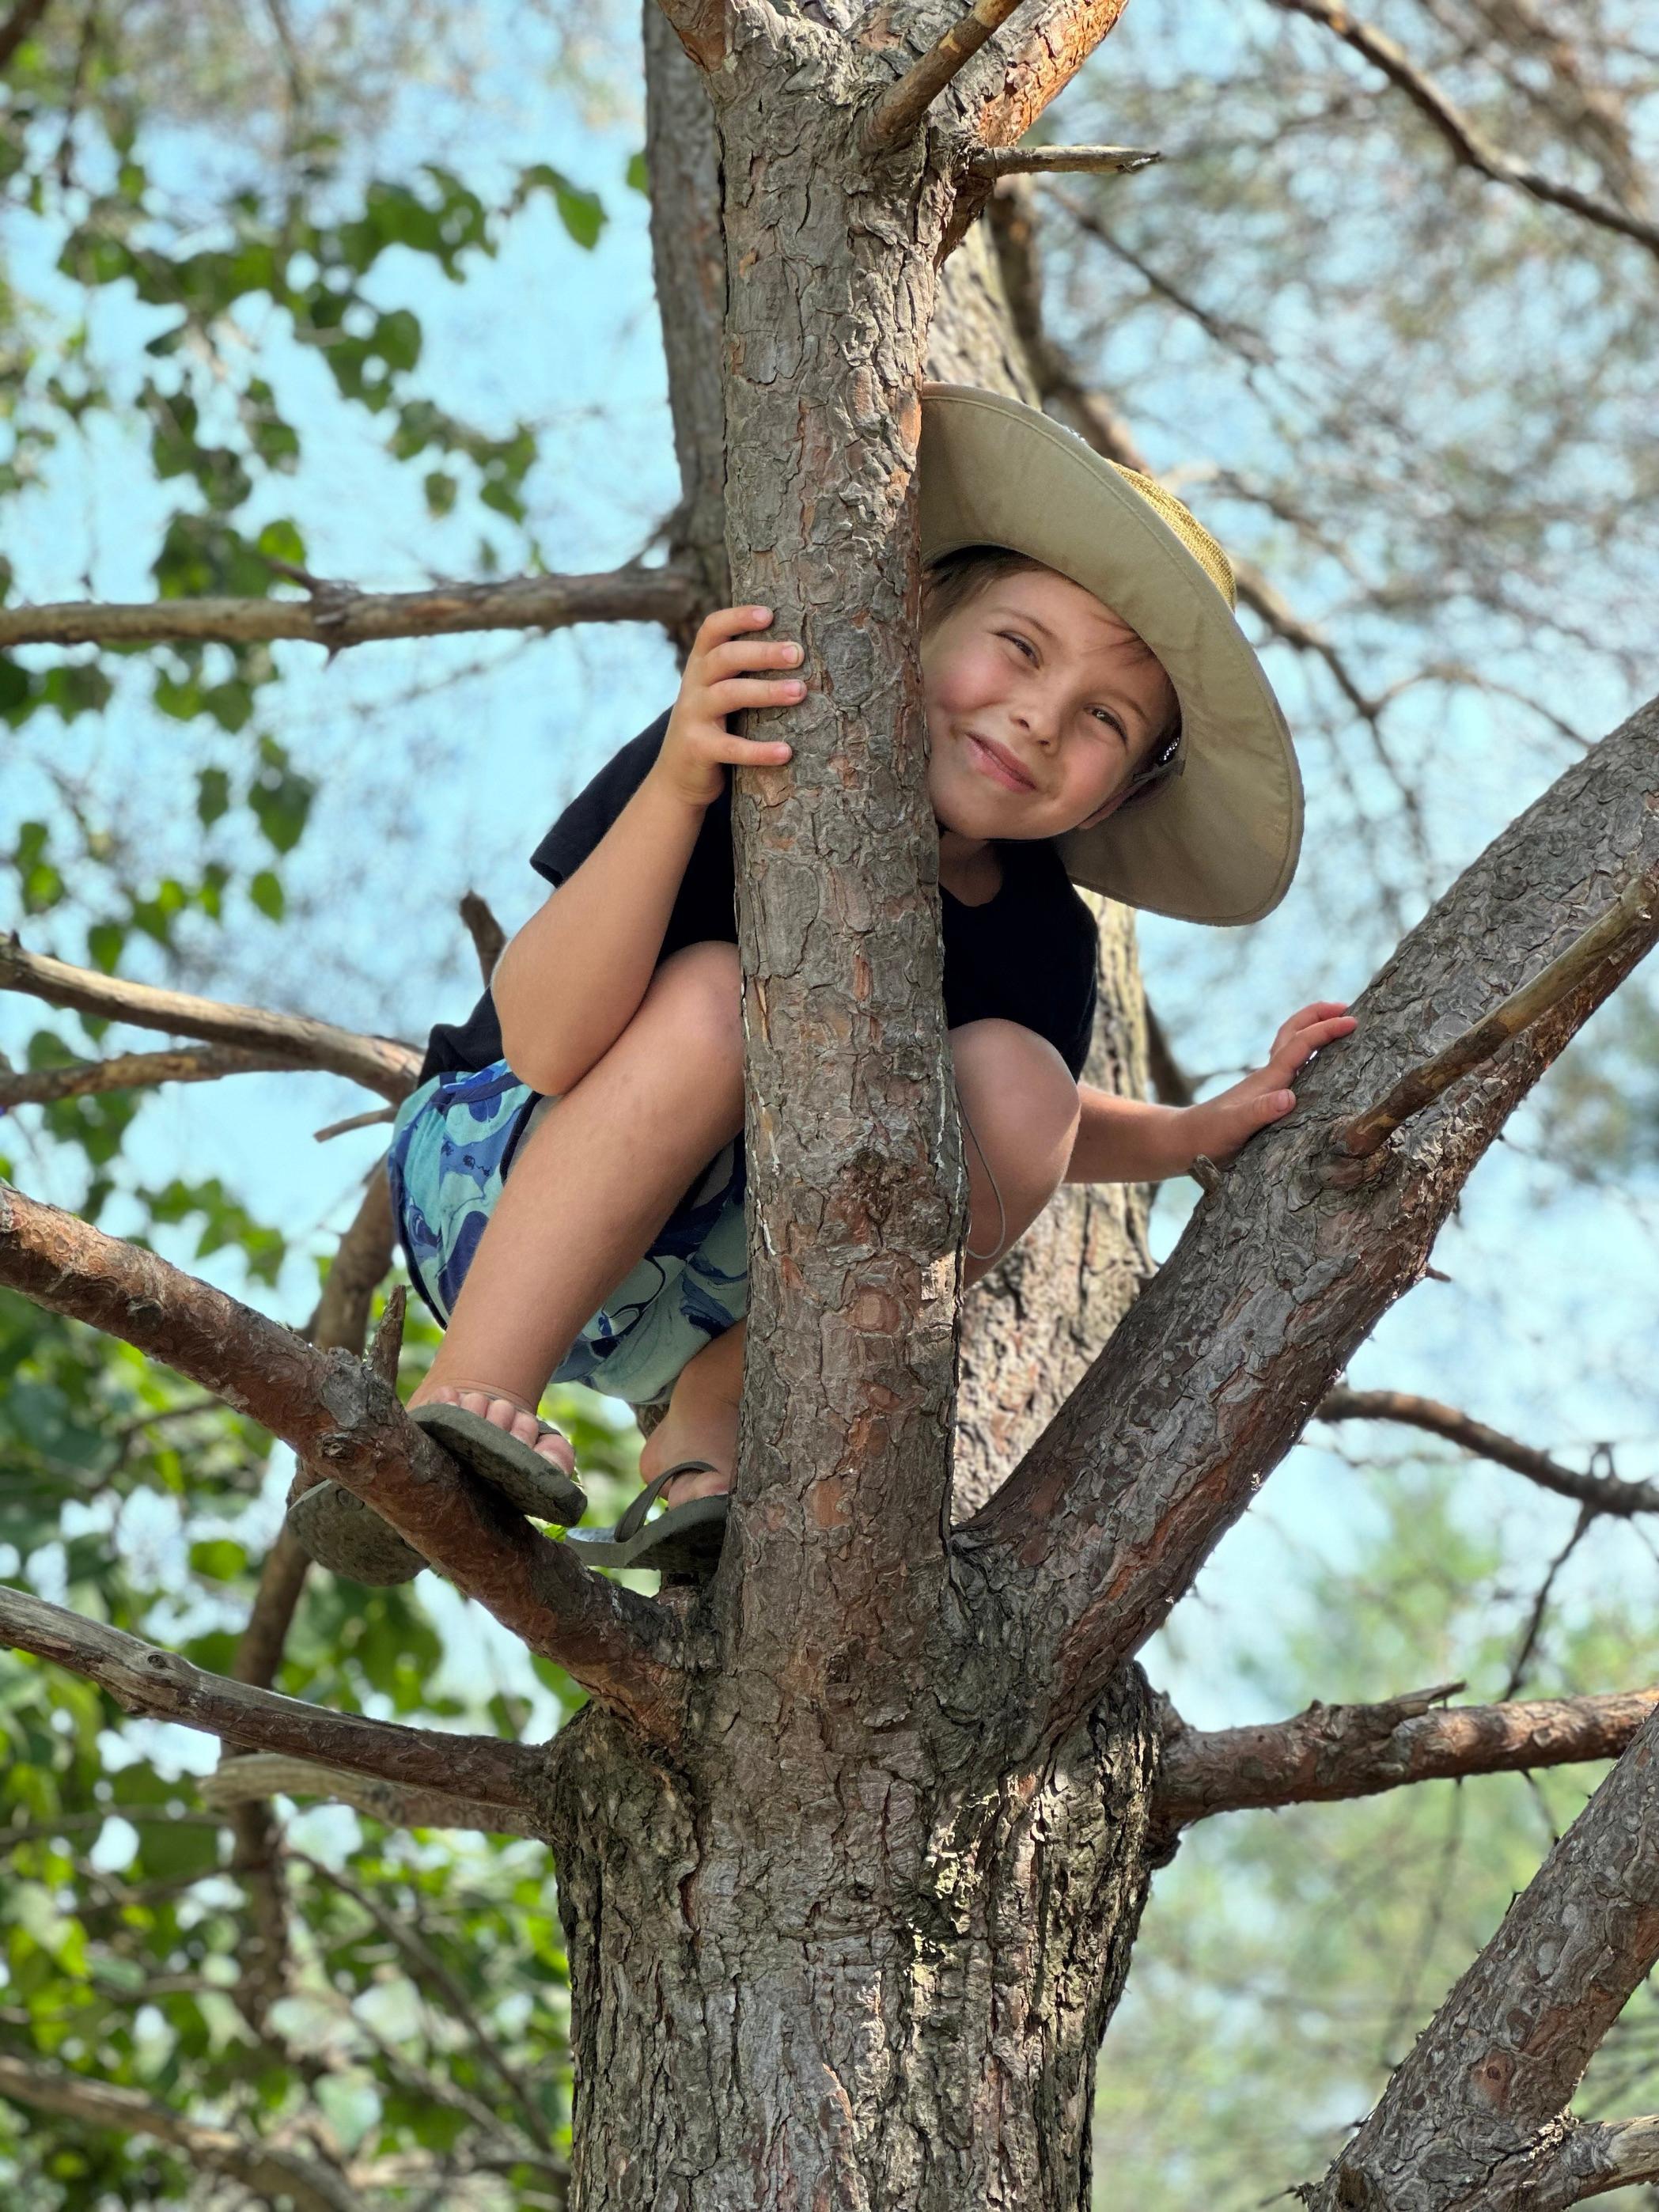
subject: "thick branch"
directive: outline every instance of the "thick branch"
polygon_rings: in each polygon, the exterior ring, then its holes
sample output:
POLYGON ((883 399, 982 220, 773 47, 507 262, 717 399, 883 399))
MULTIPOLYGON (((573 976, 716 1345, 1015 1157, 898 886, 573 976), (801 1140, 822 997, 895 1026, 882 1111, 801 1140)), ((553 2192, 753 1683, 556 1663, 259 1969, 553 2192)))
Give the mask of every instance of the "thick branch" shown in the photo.
POLYGON ((482 1489, 465 1481, 451 1460, 406 1418, 394 1392, 359 1362, 340 1352, 325 1352, 218 1291, 76 1218, 0 1184, 0 1279, 43 1304, 123 1339, 250 1415, 366 1502, 466 1595, 476 1597, 524 1641, 653 1737, 672 1736, 678 1726, 682 1684, 676 1626, 665 1609, 593 1572, 482 1489))
POLYGON ((1376 1154, 1396 1129, 1498 1051, 1505 1043, 1576 991, 1607 962, 1633 943, 1641 957, 1655 942, 1655 908, 1659 905, 1659 868, 1639 873, 1601 915, 1545 969, 1424 1063, 1408 1071, 1378 1103, 1342 1124, 1334 1134, 1333 1147, 1351 1159, 1363 1159, 1376 1154))
POLYGON ((1443 1687, 1369 1705, 1313 1705, 1292 1718, 1274 1723, 1214 1731, 1182 1729, 1165 1742, 1158 1777, 1157 1819, 1166 1830, 1176 1830, 1221 1812, 1359 1797, 1424 1780, 1516 1771, 1619 1757, 1659 1700, 1659 1690, 1431 1710, 1449 1692, 1443 1687))
POLYGON ((543 1757, 536 1749, 489 1737, 460 1735, 334 1711, 199 1668, 181 1656, 17 1589, 0 1586, 0 1643, 58 1663, 100 1684, 130 1714, 177 1721, 238 1743, 410 1786, 521 1807, 530 1800, 542 1774, 543 1757))
POLYGON ((1659 1485, 1583 1472, 1568 1467, 1451 1407, 1427 1398, 1397 1391, 1360 1391, 1340 1387, 1328 1392, 1316 1408, 1316 1419, 1334 1422, 1353 1419, 1382 1419, 1419 1427, 1521 1474, 1555 1493, 1602 1513, 1627 1517, 1640 1512, 1659 1511, 1659 1485))
POLYGON ((1049 0, 1023 18, 1002 46, 1015 41, 1000 84, 969 120, 976 136, 988 146, 1012 147, 1025 135, 1114 27, 1121 15, 1126 0, 1049 0))
POLYGON ((279 1794, 344 1804, 392 1826, 449 1828, 527 1837, 542 1834, 541 1820, 525 1806, 501 1804, 445 1790, 416 1788, 274 1752, 258 1752, 230 1758, 197 1784, 203 1803, 215 1811, 240 1807, 279 1794))
POLYGON ((362 2212, 360 2200, 343 2178, 317 2158, 270 2145, 253 2136, 186 2118, 151 2102, 136 2091, 0 2055, 0 2096, 40 2112, 124 2135, 137 2132, 167 2142, 186 2154, 194 2166, 230 2178, 270 2204, 286 2201, 299 2212, 362 2212))
POLYGON ((209 1047, 119 1054, 99 1061, 76 1061, 64 1066, 0 1073, 0 1107, 50 1103, 65 1098, 172 1083, 204 1081, 240 1073, 280 1071, 311 1065, 288 1054, 255 1052, 236 1047, 209 1047))
POLYGON ((871 114, 864 133, 865 151, 878 155, 914 134, 934 100, 1020 4, 1020 0, 976 0, 969 13, 951 27, 881 99, 871 114))
POLYGON ((1315 2212, 1364 2205, 1369 2212, 1441 2212, 1443 2207, 1516 2208, 1543 2200, 1515 2193, 1541 2130, 1559 2126, 1565 2106, 1610 2025, 1659 1957, 1659 1818, 1652 1781, 1659 1745, 1659 1708, 1656 1708, 1395 2073, 1376 2107, 1307 2201, 1315 2212))
POLYGON ((1353 1191, 1328 1190, 1322 1178, 1333 1128, 1347 1117, 1352 1095, 1377 1096, 1421 1055, 1425 1032, 1460 1035, 1484 999, 1546 963, 1607 906, 1608 884, 1659 866, 1659 810, 1653 805, 1659 702, 1604 740, 1503 834, 1409 935, 1356 1006, 1356 1034, 1320 1057, 1300 1085, 1297 1115, 1254 1140, 1193 1218, 1176 1252, 1133 1308, 1085 1382, 995 1499, 955 1539, 963 1563, 978 1566, 1032 1635, 1027 1679, 1048 1686, 1044 1726, 1080 1711, 1168 1613, 1222 1532, 1239 1516, 1382 1312, 1425 1271, 1433 1240, 1464 1182, 1516 1104, 1638 958, 1643 940, 1633 938, 1489 1062, 1481 1080, 1444 1096, 1403 1129, 1380 1177, 1353 1191))
POLYGON ((12 937, 0 937, 0 989, 17 991, 74 1011, 143 1028, 166 1030, 253 1052, 280 1054, 284 1064, 339 1073, 397 1103, 413 1088, 422 1056, 414 1048, 392 1039, 362 1036, 310 1018, 228 1004, 133 982, 27 951, 12 937))
POLYGON ((307 599, 184 598, 134 605, 73 603, 0 607, 0 649, 25 645, 173 641, 246 643, 295 639, 323 646, 330 651, 371 641, 500 629, 550 629, 596 622, 684 623, 696 605, 694 585, 676 569, 627 568, 611 573, 513 579, 494 583, 451 584, 404 593, 363 592, 340 584, 321 588, 307 599))
POLYGON ((1629 238, 1659 256, 1659 227, 1614 203, 1545 176, 1512 157, 1479 131, 1428 74, 1417 67, 1394 40, 1333 0, 1275 0, 1275 4, 1328 27, 1376 68, 1406 95, 1434 127, 1460 161, 1490 179, 1519 189, 1541 202, 1562 207, 1591 222, 1629 238))

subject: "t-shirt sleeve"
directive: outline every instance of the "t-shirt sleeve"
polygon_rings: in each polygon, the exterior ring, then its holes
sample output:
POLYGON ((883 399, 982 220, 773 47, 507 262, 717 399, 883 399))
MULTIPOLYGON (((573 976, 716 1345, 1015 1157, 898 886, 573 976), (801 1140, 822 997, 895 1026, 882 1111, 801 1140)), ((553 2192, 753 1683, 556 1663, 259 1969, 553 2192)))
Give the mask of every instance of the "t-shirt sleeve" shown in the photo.
MULTIPOLYGON (((556 888, 563 884, 600 842, 644 780, 659 757, 672 708, 622 747, 568 806, 532 854, 532 867, 556 888)), ((700 941, 736 942, 735 896, 728 770, 726 789, 707 809, 679 884, 658 957, 659 961, 686 945, 700 941)))
POLYGON ((531 866, 556 888, 563 884, 600 842, 645 778, 659 752, 672 710, 667 710, 612 757, 564 811, 531 855, 531 866))

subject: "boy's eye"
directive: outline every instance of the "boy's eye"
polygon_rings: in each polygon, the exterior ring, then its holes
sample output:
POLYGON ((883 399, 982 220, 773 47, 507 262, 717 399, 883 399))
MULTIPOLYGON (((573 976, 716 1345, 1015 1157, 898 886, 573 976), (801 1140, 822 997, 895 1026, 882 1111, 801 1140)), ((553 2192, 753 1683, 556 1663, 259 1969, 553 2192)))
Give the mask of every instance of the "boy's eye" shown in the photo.
MULTIPOLYGON (((1120 719, 1106 709, 1096 708, 1090 711, 1102 719, 1103 725, 1123 742, 1127 743, 1127 730, 1120 719)), ((1018 646, 1034 663, 1037 657, 1035 649, 1025 638, 1016 633, 998 633, 999 636, 1018 646)))

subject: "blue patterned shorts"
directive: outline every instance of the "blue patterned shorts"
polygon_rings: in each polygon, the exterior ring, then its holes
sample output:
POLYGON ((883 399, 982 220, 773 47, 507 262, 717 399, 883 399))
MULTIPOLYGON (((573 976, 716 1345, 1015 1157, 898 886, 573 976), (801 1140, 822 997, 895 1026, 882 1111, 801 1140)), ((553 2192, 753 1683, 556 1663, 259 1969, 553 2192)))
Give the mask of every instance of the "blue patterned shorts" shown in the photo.
MULTIPOLYGON (((745 1315, 747 1298, 744 1146, 740 1136, 720 1152, 687 1192, 640 1262, 584 1327, 550 1381, 580 1383, 639 1406, 660 1399, 690 1358, 745 1315)), ((388 1166, 393 1213, 414 1285, 441 1322, 447 1322, 520 1144, 543 1100, 501 1060, 477 1073, 455 1072, 431 1079, 404 1100, 395 1119, 388 1166)))

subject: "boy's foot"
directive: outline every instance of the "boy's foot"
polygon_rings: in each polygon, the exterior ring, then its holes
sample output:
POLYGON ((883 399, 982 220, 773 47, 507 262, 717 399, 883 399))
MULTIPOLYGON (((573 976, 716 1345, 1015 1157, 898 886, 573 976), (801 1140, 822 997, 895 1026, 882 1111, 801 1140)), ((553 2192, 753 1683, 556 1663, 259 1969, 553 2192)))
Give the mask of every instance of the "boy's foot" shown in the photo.
POLYGON ((568 1525, 581 1518, 586 1497, 572 1478, 574 1452, 567 1439, 518 1401, 495 1391, 462 1386, 436 1386, 414 1395, 409 1407, 410 1416, 462 1465, 495 1489, 515 1509, 535 1518, 568 1525))
POLYGON ((567 1438, 514 1398, 473 1386, 420 1386, 412 1393, 406 1409, 412 1414, 420 1404, 452 1404, 489 1421, 549 1460, 567 1476, 574 1474, 575 1455, 567 1438))
POLYGON ((678 1475, 660 1492, 665 1505, 672 1507, 729 1491, 738 1448, 738 1408, 736 1403, 711 1394, 687 1388, 683 1379, 672 1396, 668 1411, 645 1442, 639 1462, 641 1481, 648 1483, 665 1470, 690 1460, 708 1462, 707 1471, 678 1475))

